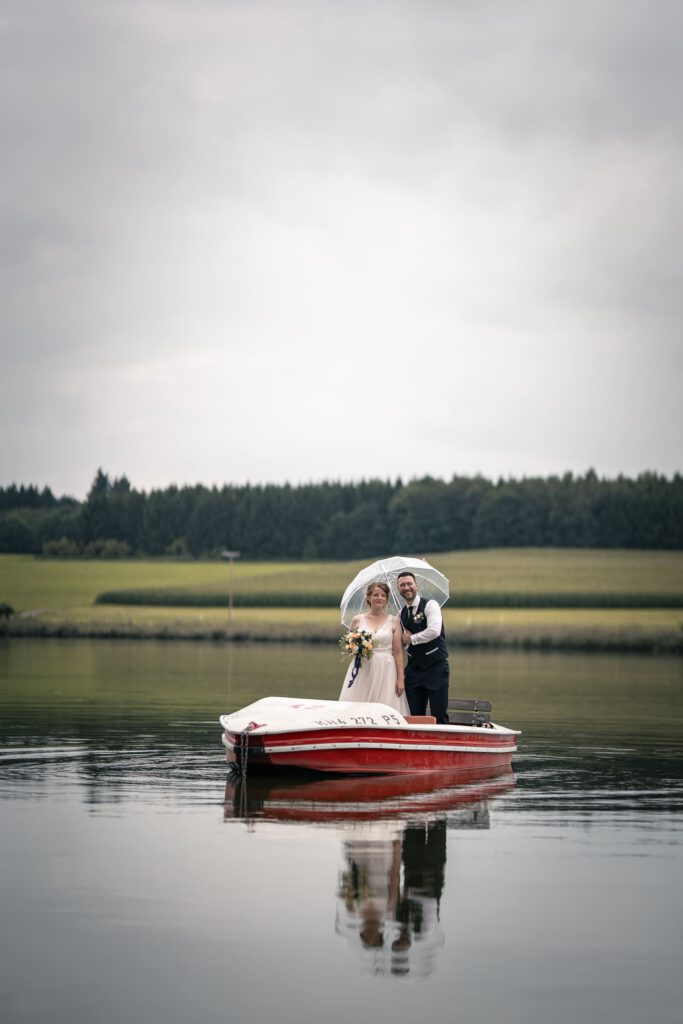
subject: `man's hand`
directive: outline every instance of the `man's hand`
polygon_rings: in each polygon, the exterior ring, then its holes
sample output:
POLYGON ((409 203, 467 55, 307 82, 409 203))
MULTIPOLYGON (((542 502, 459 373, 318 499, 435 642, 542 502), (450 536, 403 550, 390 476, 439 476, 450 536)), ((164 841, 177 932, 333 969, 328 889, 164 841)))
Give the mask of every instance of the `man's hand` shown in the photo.
POLYGON ((411 645, 411 638, 412 634, 407 630, 402 633, 402 641, 405 646, 411 645))

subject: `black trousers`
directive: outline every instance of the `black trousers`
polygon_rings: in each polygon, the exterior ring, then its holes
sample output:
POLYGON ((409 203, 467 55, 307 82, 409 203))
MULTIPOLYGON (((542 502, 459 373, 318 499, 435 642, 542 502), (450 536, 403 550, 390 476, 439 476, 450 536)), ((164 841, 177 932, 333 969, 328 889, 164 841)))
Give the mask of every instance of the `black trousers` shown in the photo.
POLYGON ((408 662, 405 671, 405 691, 411 714, 416 715, 425 715, 428 702, 430 709, 430 713, 436 717, 437 723, 442 724, 448 724, 448 691, 450 670, 448 661, 444 660, 435 664, 420 668, 408 662))

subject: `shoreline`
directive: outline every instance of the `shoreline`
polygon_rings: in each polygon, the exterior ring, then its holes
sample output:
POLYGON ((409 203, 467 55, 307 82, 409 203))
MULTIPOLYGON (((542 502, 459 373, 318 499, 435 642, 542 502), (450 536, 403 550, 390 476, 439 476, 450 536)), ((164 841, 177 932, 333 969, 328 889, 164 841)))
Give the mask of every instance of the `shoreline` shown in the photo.
MULTIPOLYGON (((170 622, 166 623, 102 622, 63 620, 46 621, 32 614, 12 618, 0 624, 0 638, 28 639, 141 640, 223 643, 277 643, 336 644, 339 630, 320 625, 297 626, 277 623, 230 626, 226 624, 170 622)), ((448 635, 449 648, 513 649, 560 651, 602 652, 675 655, 683 655, 683 629, 653 629, 634 627, 595 627, 489 625, 485 626, 461 626, 448 635)))

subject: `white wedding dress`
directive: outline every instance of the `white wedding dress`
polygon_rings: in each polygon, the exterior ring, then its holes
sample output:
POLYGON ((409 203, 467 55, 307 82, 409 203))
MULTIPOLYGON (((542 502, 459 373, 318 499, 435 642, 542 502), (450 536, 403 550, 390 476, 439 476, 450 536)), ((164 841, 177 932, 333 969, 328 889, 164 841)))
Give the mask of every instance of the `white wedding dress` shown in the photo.
POLYGON ((397 673, 392 650, 392 622, 397 630, 400 626, 394 617, 389 616, 386 623, 375 633, 367 623, 364 615, 361 615, 358 628, 373 633, 374 647, 372 657, 368 659, 362 659, 361 666, 352 684, 349 686, 355 659, 351 658, 339 698, 340 701, 379 702, 387 705, 404 715, 411 713, 404 693, 399 697, 396 692, 397 673))

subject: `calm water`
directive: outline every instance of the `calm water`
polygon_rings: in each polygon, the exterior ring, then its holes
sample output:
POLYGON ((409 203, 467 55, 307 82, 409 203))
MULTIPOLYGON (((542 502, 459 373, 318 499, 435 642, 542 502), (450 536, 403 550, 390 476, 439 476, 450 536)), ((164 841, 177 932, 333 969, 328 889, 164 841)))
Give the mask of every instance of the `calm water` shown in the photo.
POLYGON ((426 1012, 432 1022, 593 1022, 679 1024, 682 993, 683 889, 683 663, 680 659, 455 652, 453 693, 493 699, 495 720, 523 730, 513 774, 461 783, 440 777, 428 791, 415 780, 248 780, 247 789, 227 782, 217 716, 267 694, 336 697, 344 669, 336 654, 322 647, 7 641, 0 643, 0 875, 2 898, 0 945, 0 1011, 4 1022, 233 1021, 350 1021, 413 1021, 426 1012))

